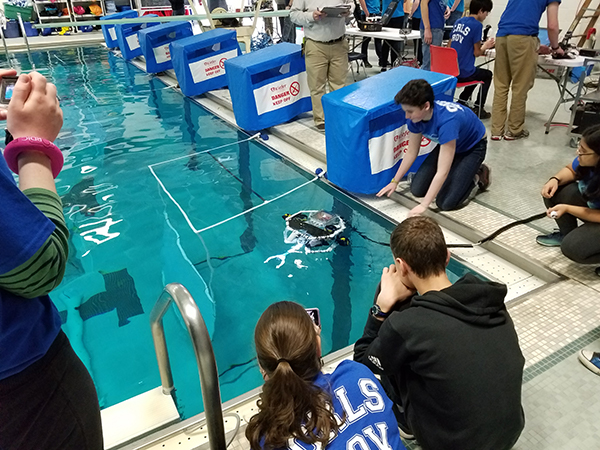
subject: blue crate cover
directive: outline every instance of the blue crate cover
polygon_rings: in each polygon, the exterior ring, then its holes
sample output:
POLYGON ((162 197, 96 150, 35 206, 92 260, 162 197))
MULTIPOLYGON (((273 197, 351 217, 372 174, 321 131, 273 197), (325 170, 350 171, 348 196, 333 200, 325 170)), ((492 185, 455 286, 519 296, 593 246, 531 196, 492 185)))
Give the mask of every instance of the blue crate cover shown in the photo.
POLYGON ((170 51, 170 43, 176 40, 186 38, 193 35, 191 24, 187 22, 171 22, 148 28, 138 31, 139 42, 146 62, 146 69, 148 73, 157 73, 173 68, 170 51))
POLYGON ((235 116, 238 126, 246 130, 253 131, 260 130, 286 122, 298 115, 312 109, 310 94, 306 79, 305 61, 301 54, 301 47, 295 44, 287 43, 281 43, 225 61, 225 68, 235 116))
MULTIPOLYGON (((154 26, 160 25, 159 21, 154 23, 139 23, 137 24, 133 23, 119 24, 115 25, 115 29, 118 45, 125 60, 129 60, 142 55, 142 50, 139 43, 138 32, 141 30, 154 26)), ((147 14, 143 17, 159 17, 155 14, 147 14)))
POLYGON ((189 96, 199 95, 208 91, 227 86, 224 61, 240 56, 241 52, 236 36, 236 30, 220 29, 213 29, 200 34, 176 41, 171 43, 171 57, 179 85, 184 95, 189 96))
MULTIPOLYGON (((436 100, 452 101, 456 83, 456 77, 407 67, 399 67, 363 80, 322 96, 326 128, 326 147, 328 179, 340 187, 351 192, 367 194, 376 193, 390 182, 398 168, 408 145, 408 131, 404 114, 400 106, 395 104, 394 97, 408 81, 415 79, 425 79, 432 85, 436 100)), ((436 143, 424 138, 421 144, 420 155, 411 169, 415 170, 429 152, 435 148, 436 143)))
MULTIPOLYGON (((108 48, 114 48, 119 46, 115 29, 115 25, 103 25, 101 26, 105 42, 108 48)), ((126 12, 116 13, 101 17, 100 20, 114 20, 128 18, 137 18, 138 16, 137 11, 131 10, 126 12)))

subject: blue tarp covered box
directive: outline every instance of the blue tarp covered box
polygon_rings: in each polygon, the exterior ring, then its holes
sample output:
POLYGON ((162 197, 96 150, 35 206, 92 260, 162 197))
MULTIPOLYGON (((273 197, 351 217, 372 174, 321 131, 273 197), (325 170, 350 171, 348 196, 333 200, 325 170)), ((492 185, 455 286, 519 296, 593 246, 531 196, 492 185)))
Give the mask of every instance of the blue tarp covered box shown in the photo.
MULTIPOLYGON (((102 25, 101 27, 106 44, 108 48, 113 48, 118 47, 117 37, 115 29, 115 25, 102 25)), ((134 9, 126 11, 108 15, 100 18, 100 20, 112 20, 130 18, 138 18, 138 13, 134 9)))
POLYGON ((225 61, 238 56, 241 52, 236 36, 236 30, 220 29, 213 29, 200 34, 176 41, 171 43, 171 56, 174 70, 182 92, 187 96, 199 95, 208 91, 228 86, 225 71, 225 61))
MULTIPOLYGON (((143 23, 133 24, 135 23, 119 24, 115 25, 115 29, 118 45, 125 60, 130 60, 143 54, 139 43, 138 32, 149 27, 160 25, 160 22, 155 23, 143 23)), ((143 17, 157 17, 157 14, 148 14, 143 17)))
POLYGON ((146 70, 150 73, 157 73, 173 68, 170 51, 170 43, 176 40, 182 39, 193 35, 191 24, 188 22, 170 22, 138 31, 139 42, 146 62, 146 70))
POLYGON ((283 123, 304 112, 310 111, 312 107, 307 82, 304 58, 301 54, 301 46, 289 43, 282 43, 253 52, 245 54, 225 62, 226 73, 233 106, 234 113, 238 126, 246 130, 260 130, 283 123))
MULTIPOLYGON (((436 100, 444 100, 451 101, 456 85, 456 77, 407 67, 398 67, 324 95, 322 101, 325 115, 327 167, 328 179, 343 189, 356 193, 371 194, 376 193, 390 182, 394 175, 408 146, 408 133, 405 116, 400 106, 395 104, 394 97, 408 81, 415 79, 425 79, 432 85, 436 100)), ((420 155, 425 155, 433 150, 437 144, 423 137, 420 155)), ((425 156, 419 156, 412 168, 421 163, 425 156)))

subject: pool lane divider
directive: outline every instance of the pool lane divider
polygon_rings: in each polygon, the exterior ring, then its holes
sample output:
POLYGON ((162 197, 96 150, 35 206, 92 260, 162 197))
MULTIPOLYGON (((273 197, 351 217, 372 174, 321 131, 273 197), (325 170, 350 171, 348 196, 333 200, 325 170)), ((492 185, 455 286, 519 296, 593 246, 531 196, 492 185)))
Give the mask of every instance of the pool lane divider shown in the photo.
MULTIPOLYGON (((154 171, 154 167, 160 165, 200 154, 212 152, 218 149, 225 147, 230 146, 255 139, 260 136, 260 132, 255 134, 246 139, 207 150, 190 155, 186 155, 157 163, 147 165, 149 169, 161 188, 180 211, 191 230, 196 234, 199 234, 221 225, 282 198, 304 187, 325 176, 325 172, 319 167, 315 172, 315 176, 306 182, 271 199, 265 199, 259 196, 264 202, 221 221, 207 227, 198 230, 193 224, 187 214, 178 202, 174 198, 154 171)), ((233 176, 239 181, 239 177, 233 176)))

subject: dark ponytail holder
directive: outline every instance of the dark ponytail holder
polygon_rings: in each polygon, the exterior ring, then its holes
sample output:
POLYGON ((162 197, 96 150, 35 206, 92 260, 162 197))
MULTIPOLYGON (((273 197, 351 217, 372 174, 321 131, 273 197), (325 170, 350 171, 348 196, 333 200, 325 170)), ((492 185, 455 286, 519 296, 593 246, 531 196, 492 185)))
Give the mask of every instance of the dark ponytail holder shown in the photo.
POLYGON ((286 359, 285 358, 281 358, 277 360, 277 362, 278 366, 281 362, 286 362, 291 366, 290 362, 286 359))

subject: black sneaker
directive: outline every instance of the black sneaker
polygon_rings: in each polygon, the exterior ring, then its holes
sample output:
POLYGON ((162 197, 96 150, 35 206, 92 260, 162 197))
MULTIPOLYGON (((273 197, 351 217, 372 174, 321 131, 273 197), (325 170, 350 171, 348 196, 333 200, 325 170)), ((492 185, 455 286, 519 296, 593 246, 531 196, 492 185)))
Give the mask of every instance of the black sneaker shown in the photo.
POLYGON ((364 61, 364 64, 365 68, 370 68, 374 67, 367 61, 364 61))
POLYGON ((399 423, 398 422, 398 427, 400 436, 404 439, 407 440, 415 440, 415 437, 411 430, 404 426, 399 423))
POLYGON ((475 105, 473 108, 473 112, 482 120, 488 119, 491 117, 491 113, 487 111, 483 108, 481 108, 481 112, 479 111, 479 107, 475 105))
POLYGON ((491 170, 489 166, 484 163, 482 163, 477 173, 478 179, 477 183, 479 190, 483 192, 487 190, 491 184, 491 170))

